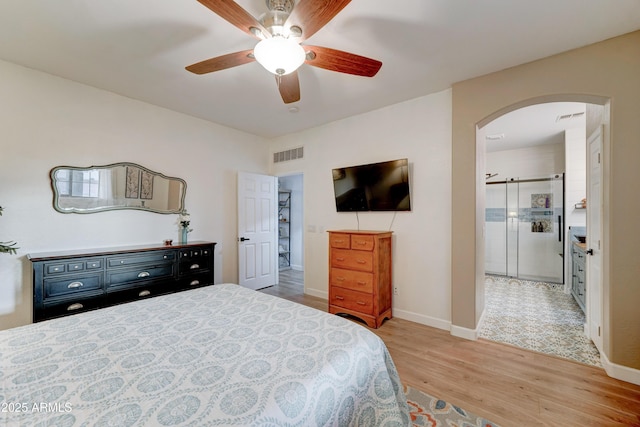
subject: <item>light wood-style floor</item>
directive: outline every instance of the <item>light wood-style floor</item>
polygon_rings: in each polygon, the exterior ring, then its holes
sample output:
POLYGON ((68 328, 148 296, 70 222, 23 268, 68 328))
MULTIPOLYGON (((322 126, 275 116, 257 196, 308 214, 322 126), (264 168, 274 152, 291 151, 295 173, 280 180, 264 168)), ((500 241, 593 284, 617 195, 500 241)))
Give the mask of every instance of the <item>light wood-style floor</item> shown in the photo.
MULTIPOLYGON (((471 341, 453 337, 449 332, 396 318, 386 321, 378 330, 370 329, 383 339, 396 365, 403 383, 480 415, 504 427, 539 426, 640 426, 640 387, 608 377, 603 369, 486 340, 471 341)), ((281 273, 280 284, 262 291, 327 312, 327 300, 303 294, 302 272, 289 271, 281 273)))

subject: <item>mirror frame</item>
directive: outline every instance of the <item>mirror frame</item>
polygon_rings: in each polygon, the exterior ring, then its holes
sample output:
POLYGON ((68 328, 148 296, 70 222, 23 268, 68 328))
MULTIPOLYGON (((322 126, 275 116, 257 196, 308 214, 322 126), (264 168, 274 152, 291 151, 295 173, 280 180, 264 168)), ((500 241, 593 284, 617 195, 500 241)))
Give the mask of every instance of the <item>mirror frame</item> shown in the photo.
POLYGON ((56 211, 67 214, 73 213, 84 214, 89 214, 115 210, 139 210, 162 214, 178 214, 185 211, 185 202, 187 186, 186 181, 180 178, 167 176, 161 173, 154 171, 135 163, 127 162, 119 162, 105 165, 96 165, 87 167, 69 166, 57 166, 51 169, 50 174, 50 182, 53 193, 53 206, 56 211), (60 195, 56 183, 56 173, 60 170, 79 170, 104 169, 114 168, 117 167, 134 167, 158 177, 170 180, 174 180, 180 182, 183 187, 179 201, 179 209, 173 210, 160 210, 144 206, 134 206, 118 205, 99 207, 94 209, 70 208, 65 209, 60 206, 59 201, 60 195))

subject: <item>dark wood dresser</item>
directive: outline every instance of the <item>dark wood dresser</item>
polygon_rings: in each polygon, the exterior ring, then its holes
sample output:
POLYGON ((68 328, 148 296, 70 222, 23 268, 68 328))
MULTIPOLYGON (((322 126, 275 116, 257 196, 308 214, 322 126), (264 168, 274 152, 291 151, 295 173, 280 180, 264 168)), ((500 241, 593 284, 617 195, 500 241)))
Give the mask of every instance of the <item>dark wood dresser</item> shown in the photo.
POLYGON ((352 315, 361 319, 371 328, 378 328, 385 318, 392 319, 392 232, 374 231, 362 231, 342 230, 340 231, 329 231, 329 312, 334 314, 341 313, 352 315))
POLYGON ((32 321, 36 322, 159 295, 187 290, 196 287, 214 285, 214 248, 217 243, 198 241, 185 245, 163 246, 128 246, 88 250, 67 251, 31 254, 27 256, 32 263, 34 301, 32 321))

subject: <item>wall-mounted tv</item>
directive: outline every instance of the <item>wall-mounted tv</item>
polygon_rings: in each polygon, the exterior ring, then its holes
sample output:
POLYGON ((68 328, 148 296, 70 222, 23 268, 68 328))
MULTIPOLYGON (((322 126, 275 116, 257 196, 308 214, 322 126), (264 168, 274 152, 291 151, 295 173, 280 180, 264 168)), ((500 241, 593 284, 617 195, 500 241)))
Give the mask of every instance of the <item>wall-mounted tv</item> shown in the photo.
POLYGON ((333 179, 337 212, 384 211, 411 211, 408 159, 399 159, 391 161, 333 169, 333 179))

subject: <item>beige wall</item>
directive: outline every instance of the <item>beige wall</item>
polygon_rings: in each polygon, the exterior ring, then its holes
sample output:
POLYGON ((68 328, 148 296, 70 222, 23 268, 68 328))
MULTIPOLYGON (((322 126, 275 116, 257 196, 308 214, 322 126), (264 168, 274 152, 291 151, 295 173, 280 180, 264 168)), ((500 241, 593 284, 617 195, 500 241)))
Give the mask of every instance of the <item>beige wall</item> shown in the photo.
POLYGON ((482 227, 476 217, 482 214, 483 200, 477 200, 477 211, 467 209, 469 200, 475 200, 479 181, 485 172, 480 169, 484 153, 476 145, 476 126, 514 108, 547 100, 558 100, 603 103, 610 99, 611 126, 605 126, 604 169, 604 251, 603 256, 604 320, 604 355, 614 364, 640 369, 640 264, 637 257, 640 252, 640 198, 634 188, 640 180, 640 52, 640 31, 534 62, 458 83, 453 86, 452 176, 452 323, 456 326, 475 329, 485 304, 480 299, 482 284, 481 264, 474 261, 482 258, 482 227))
POLYGON ((228 128, 0 60, 0 204, 4 209, 0 222, 0 241, 16 240, 19 247, 17 255, 0 255, 0 330, 31 323, 32 314, 32 272, 25 254, 63 250, 160 243, 165 239, 178 239, 177 216, 134 210, 109 211, 85 215, 59 213, 53 209, 49 170, 58 165, 82 166, 103 165, 123 161, 134 162, 165 175, 179 177, 187 181, 186 206, 191 215, 191 240, 208 240, 217 242, 215 258, 215 281, 237 282, 237 244, 236 178, 238 169, 266 174, 268 167, 268 148, 264 139, 228 128))

